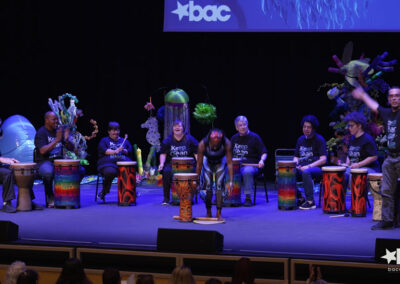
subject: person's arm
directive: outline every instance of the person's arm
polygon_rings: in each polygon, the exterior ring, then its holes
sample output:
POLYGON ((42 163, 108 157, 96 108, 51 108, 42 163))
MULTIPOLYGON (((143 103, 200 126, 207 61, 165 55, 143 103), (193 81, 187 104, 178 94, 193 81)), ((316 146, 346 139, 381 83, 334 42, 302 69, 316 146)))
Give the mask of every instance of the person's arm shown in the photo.
POLYGON ((1 157, 0 158, 0 163, 6 164, 10 164, 19 163, 19 161, 13 158, 1 157))
MULTIPOLYGON (((39 150, 40 154, 43 155, 44 155, 49 152, 52 151, 59 142, 62 141, 63 136, 63 132, 61 127, 59 127, 56 132, 56 138, 51 142, 45 145, 40 147, 39 150)), ((39 140, 42 140, 43 138, 44 137, 39 137, 39 140)))
POLYGON ((233 184, 233 173, 232 156, 232 145, 231 143, 227 138, 225 143, 226 147, 226 157, 228 169, 230 184, 230 188, 232 188, 233 184))
POLYGON ((352 163, 350 166, 350 168, 354 169, 357 168, 361 168, 366 166, 376 161, 379 158, 376 156, 371 156, 361 161, 356 163, 352 163))
POLYGON ((261 168, 263 168, 265 164, 265 160, 267 159, 267 153, 263 153, 259 162, 259 163, 258 167, 261 168))
POLYGON ((297 163, 295 164, 298 165, 299 159, 299 157, 294 156, 293 158, 293 162, 297 163))
POLYGON ((312 167, 319 167, 325 165, 326 163, 327 158, 326 155, 322 155, 324 156, 320 156, 319 159, 307 165, 300 167, 300 168, 302 171, 308 169, 312 167))
POLYGON ((364 102, 373 112, 378 113, 378 110, 379 106, 378 102, 373 99, 360 87, 358 87, 352 91, 352 97, 356 99, 364 102))
POLYGON ((197 174, 199 178, 200 176, 203 164, 203 160, 205 149, 205 145, 203 141, 202 140, 199 144, 198 148, 197 159, 196 174, 197 174))
POLYGON ((163 153, 161 153, 160 156, 160 165, 159 163, 158 171, 162 171, 164 167, 165 162, 167 154, 163 153))

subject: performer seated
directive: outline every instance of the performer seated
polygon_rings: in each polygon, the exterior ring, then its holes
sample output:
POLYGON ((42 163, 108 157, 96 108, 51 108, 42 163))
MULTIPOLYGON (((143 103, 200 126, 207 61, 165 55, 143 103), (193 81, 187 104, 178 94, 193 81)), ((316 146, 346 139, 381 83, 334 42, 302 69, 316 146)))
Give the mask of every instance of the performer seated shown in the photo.
MULTIPOLYGON (((42 178, 44 183, 46 199, 46 206, 50 208, 54 208, 54 194, 53 190, 54 168, 53 160, 58 159, 64 159, 64 145, 69 151, 74 151, 75 147, 72 140, 72 136, 70 136, 70 129, 59 126, 59 121, 57 116, 54 112, 50 111, 45 113, 44 120, 45 120, 44 124, 36 133, 34 141, 36 149, 36 155, 35 162, 37 162, 39 168, 38 173, 42 178)), ((86 171, 81 165, 80 170, 80 175, 82 179, 86 171)), ((33 195, 31 199, 35 199, 33 195)))
POLYGON ((108 125, 108 132, 109 136, 101 139, 98 146, 98 155, 97 170, 104 176, 103 183, 103 187, 102 191, 98 194, 98 198, 104 201, 106 194, 110 192, 111 187, 113 179, 117 176, 118 172, 118 166, 115 164, 119 161, 131 161, 132 153, 132 147, 129 141, 119 136, 120 134, 120 126, 118 122, 111 121, 108 125))
POLYGON ((345 120, 347 123, 350 134, 352 135, 349 142, 348 155, 345 163, 340 164, 340 165, 348 167, 345 172, 346 178, 346 186, 348 183, 351 169, 364 168, 368 168, 368 173, 372 173, 379 172, 378 154, 376 144, 373 138, 369 134, 365 132, 366 122, 367 124, 366 117, 362 113, 358 112, 352 112, 346 115, 345 120))
POLYGON ((297 141, 296 145, 294 161, 297 163, 297 177, 303 181, 305 194, 305 200, 302 196, 299 190, 297 190, 298 204, 300 209, 315 209, 316 207, 314 199, 314 184, 313 179, 322 177, 322 173, 321 166, 325 165, 327 159, 326 142, 322 136, 315 132, 319 125, 318 119, 313 115, 307 115, 302 118, 301 124, 304 135, 300 136, 297 141))
POLYGON ((264 163, 267 157, 267 150, 261 138, 256 133, 252 132, 248 129, 248 119, 244 116, 238 116, 235 120, 235 126, 238 133, 232 136, 231 140, 233 155, 234 158, 241 158, 241 163, 258 164, 258 167, 248 166, 242 166, 240 169, 243 180, 243 185, 245 197, 244 206, 252 206, 251 193, 253 191, 254 183, 254 176, 259 174, 261 169, 264 167, 264 163))
POLYGON ((189 134, 185 134, 185 131, 183 126, 183 122, 179 120, 175 120, 173 124, 173 133, 162 141, 161 147, 160 162, 158 170, 163 173, 162 174, 164 198, 162 204, 165 205, 169 203, 170 199, 170 189, 172 181, 172 168, 171 164, 172 158, 177 157, 192 157, 194 156, 197 161, 197 157, 198 141, 194 137, 189 134))
POLYGON ((196 172, 199 177, 203 168, 204 176, 204 184, 201 186, 206 189, 206 201, 205 201, 207 212, 207 217, 212 217, 211 209, 211 205, 213 193, 213 177, 215 174, 216 194, 217 215, 218 220, 223 220, 221 213, 223 200, 222 199, 222 192, 224 189, 225 172, 226 166, 228 166, 229 180, 230 181, 229 188, 233 188, 233 178, 232 155, 232 149, 231 142, 225 136, 221 129, 211 129, 208 135, 200 141, 198 148, 198 156, 196 172))
POLYGON ((18 163, 19 161, 13 158, 9 158, 3 157, 0 156, 0 181, 2 185, 3 191, 2 195, 3 199, 3 206, 2 211, 6 213, 14 213, 17 211, 16 210, 12 205, 11 201, 16 198, 15 192, 14 189, 14 181, 13 172, 9 169, 9 165, 11 164, 18 163))

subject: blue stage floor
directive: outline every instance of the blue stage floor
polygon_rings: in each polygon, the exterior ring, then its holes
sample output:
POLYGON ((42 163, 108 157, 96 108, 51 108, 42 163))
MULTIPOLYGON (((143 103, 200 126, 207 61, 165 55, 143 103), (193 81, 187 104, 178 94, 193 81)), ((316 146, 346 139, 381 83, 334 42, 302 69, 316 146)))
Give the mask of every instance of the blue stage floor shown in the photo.
MULTIPOLYGON (((323 214, 322 209, 306 210, 280 211, 277 207, 277 193, 273 190, 269 192, 269 203, 266 203, 264 191, 260 186, 257 193, 257 204, 253 207, 235 207, 223 208, 222 214, 226 219, 226 224, 210 225, 201 225, 193 223, 184 223, 171 218, 179 213, 179 207, 168 205, 161 205, 162 197, 162 189, 158 187, 138 187, 137 206, 125 207, 117 207, 117 187, 113 185, 111 192, 106 198, 106 204, 94 202, 95 185, 81 185, 81 209, 46 209, 42 211, 20 212, 13 214, 0 213, 0 220, 9 220, 19 225, 19 233, 21 242, 61 243, 73 246, 128 247, 156 250, 157 228, 195 229, 200 230, 215 230, 224 235, 224 252, 243 255, 259 255, 304 258, 333 259, 353 261, 373 261, 376 238, 399 238, 400 228, 384 231, 371 231, 370 227, 374 224, 372 220, 372 209, 368 209, 366 218, 341 217, 333 218, 330 214, 323 214)), ((193 216, 205 216, 205 208, 203 200, 193 206, 193 216)), ((35 185, 36 203, 44 204, 43 185, 35 185)), ((346 206, 350 207, 350 199, 348 195, 346 206)), ((212 213, 215 214, 215 206, 212 213)))

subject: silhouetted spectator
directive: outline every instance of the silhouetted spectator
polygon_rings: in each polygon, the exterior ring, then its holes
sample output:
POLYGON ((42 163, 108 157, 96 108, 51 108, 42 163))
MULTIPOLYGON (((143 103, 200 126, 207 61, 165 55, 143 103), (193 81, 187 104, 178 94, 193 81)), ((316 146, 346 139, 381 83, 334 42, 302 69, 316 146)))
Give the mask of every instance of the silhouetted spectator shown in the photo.
POLYGON ((149 274, 139 274, 137 277, 137 279, 136 284, 154 284, 154 280, 153 275, 149 274))
POLYGON ((309 268, 310 274, 308 279, 307 280, 306 284, 329 284, 324 280, 322 279, 322 275, 321 270, 319 266, 315 266, 311 264, 310 263, 309 268))
POLYGON ((241 283, 249 284, 253 284, 255 278, 253 268, 250 259, 246 258, 242 257, 244 258, 241 258, 236 262, 232 279, 232 284, 243 284, 241 283))
POLYGON ((5 277, 5 284, 16 284, 19 274, 20 274, 26 270, 26 265, 24 262, 18 261, 16 261, 12 263, 7 270, 5 277))
POLYGON ((38 273, 34 270, 29 270, 29 269, 19 274, 17 281, 17 284, 37 284, 38 282, 39 277, 38 273))
POLYGON ((194 279, 191 271, 190 268, 189 268, 185 266, 181 266, 177 267, 173 270, 172 275, 171 284, 195 284, 195 280, 194 279))
POLYGON ((92 283, 87 277, 85 273, 81 263, 79 259, 73 258, 69 258, 64 264, 61 274, 58 279, 56 283, 57 284, 92 284, 92 283))
POLYGON ((119 284, 121 283, 121 279, 119 270, 114 268, 108 267, 109 268, 105 268, 102 275, 103 283, 104 284, 119 284))
POLYGON ((222 281, 216 278, 210 278, 204 283, 207 284, 222 284, 222 281))

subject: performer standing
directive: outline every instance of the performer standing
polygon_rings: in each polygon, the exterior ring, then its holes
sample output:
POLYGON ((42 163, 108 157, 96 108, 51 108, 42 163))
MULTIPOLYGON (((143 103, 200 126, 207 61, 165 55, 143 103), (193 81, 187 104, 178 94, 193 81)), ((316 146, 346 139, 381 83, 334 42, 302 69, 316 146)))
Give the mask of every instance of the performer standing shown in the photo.
MULTIPOLYGON (((50 111, 45 113, 44 119, 45 123, 37 132, 34 139, 36 155, 35 160, 39 165, 39 174, 43 179, 46 197, 46 205, 51 208, 54 207, 54 194, 53 190, 54 168, 53 161, 56 159, 64 159, 64 153, 63 145, 70 151, 74 151, 75 147, 73 143, 69 128, 65 128, 59 127, 59 121, 57 115, 52 111, 50 111)), ((83 177, 85 170, 81 165, 80 170, 80 176, 83 177)))
POLYGON ((14 183, 13 172, 9 169, 9 165, 11 164, 18 163, 19 161, 13 158, 1 157, 1 153, 0 156, 0 182, 3 186, 2 185, 3 191, 2 195, 3 201, 3 206, 2 211, 6 213, 15 213, 16 209, 12 206, 11 201, 12 200, 16 198, 14 187, 14 183))
POLYGON ((244 116, 238 116, 235 120, 235 127, 238 132, 231 139, 233 155, 234 158, 240 158, 242 163, 258 164, 258 167, 248 166, 243 166, 239 169, 243 178, 243 184, 245 197, 244 206, 252 206, 251 195, 254 185, 254 176, 259 174, 264 165, 267 155, 267 150, 261 138, 256 133, 252 132, 248 129, 248 119, 244 116))
POLYGON ((307 115, 302 118, 301 124, 304 135, 298 138, 296 145, 294 161, 297 163, 297 176, 302 179, 304 185, 305 199, 302 196, 299 190, 297 191, 299 208, 302 209, 315 209, 316 207, 314 199, 314 184, 313 179, 322 177, 322 172, 321 167, 325 164, 327 159, 326 142, 322 136, 315 132, 319 125, 318 119, 313 115, 307 115))
POLYGON ((229 181, 230 179, 229 189, 233 188, 233 178, 232 155, 232 149, 231 142, 224 135, 221 129, 211 129, 208 135, 200 141, 198 148, 198 156, 196 173, 200 176, 202 168, 204 175, 204 184, 201 186, 206 189, 206 201, 207 217, 212 217, 211 208, 211 204, 213 193, 213 177, 215 174, 217 215, 218 220, 223 220, 221 213, 222 207, 222 190, 224 189, 225 169, 228 165, 229 181))
POLYGON ((101 139, 98 146, 98 158, 97 169, 104 177, 103 183, 103 187, 102 191, 98 194, 98 198, 104 201, 105 196, 110 190, 112 183, 113 179, 118 175, 118 167, 115 162, 122 161, 131 161, 132 153, 132 147, 129 141, 119 136, 120 134, 120 126, 118 122, 111 121, 108 125, 108 132, 109 136, 101 139))
POLYGON ((348 153, 347 157, 346 162, 340 165, 347 167, 345 175, 346 175, 346 186, 348 183, 351 169, 364 168, 368 168, 368 173, 372 173, 379 172, 378 156, 376 144, 373 138, 369 134, 364 132, 367 123, 366 118, 362 113, 354 111, 346 115, 345 120, 347 123, 349 131, 352 136, 349 142, 348 153))
POLYGON ((397 187, 397 180, 400 176, 400 104, 400 87, 391 87, 388 92, 388 101, 391 108, 385 108, 379 105, 379 103, 373 99, 361 88, 357 88, 353 90, 352 95, 355 99, 363 101, 373 112, 378 113, 381 119, 383 120, 387 137, 387 146, 389 150, 388 155, 382 166, 382 184, 381 188, 382 198, 382 220, 370 228, 373 230, 393 229, 395 196, 397 187))
POLYGON ((194 156, 197 161, 198 141, 194 137, 189 134, 185 134, 185 132, 182 121, 176 119, 173 124, 173 133, 162 141, 161 147, 160 162, 158 170, 162 172, 164 199, 162 203, 164 205, 168 204, 170 200, 170 191, 172 180, 172 170, 171 161, 173 157, 192 157, 194 156))

